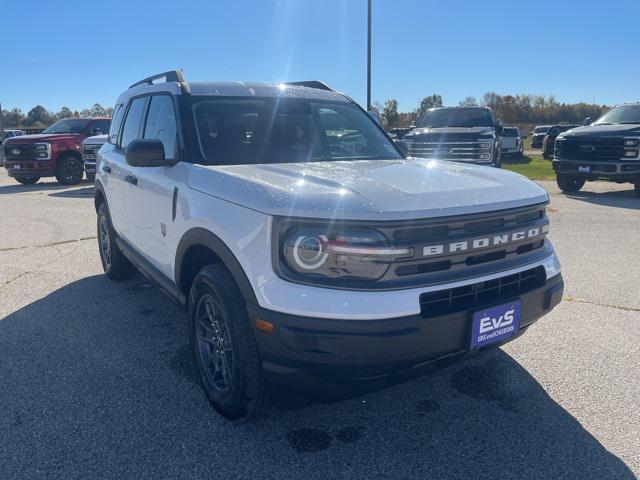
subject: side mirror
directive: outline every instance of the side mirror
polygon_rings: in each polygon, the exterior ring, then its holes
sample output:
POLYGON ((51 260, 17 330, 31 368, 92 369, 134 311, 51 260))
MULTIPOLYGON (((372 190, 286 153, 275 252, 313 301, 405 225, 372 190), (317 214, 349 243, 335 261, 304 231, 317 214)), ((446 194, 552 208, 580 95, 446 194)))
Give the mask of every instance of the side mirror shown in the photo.
POLYGON ((495 127, 496 134, 498 135, 502 135, 503 131, 503 124, 502 120, 497 120, 495 127))
POLYGON ((165 156, 164 147, 161 141, 157 139, 137 139, 130 142, 125 151, 125 159, 129 165, 137 167, 151 167, 172 166, 175 162, 170 160, 166 160, 165 156))
POLYGON ((382 123, 380 115, 376 112, 372 111, 367 111, 368 115, 380 126, 382 127, 382 123))
POLYGON ((587 126, 591 124, 591 117, 587 117, 583 120, 582 125, 583 126, 587 126))
POLYGON ((409 152, 407 144, 402 140, 397 138, 393 140, 398 149, 402 151, 402 152, 405 156, 409 155, 409 152))
POLYGON ((92 136, 101 135, 102 133, 100 129, 101 128, 95 127, 90 129, 89 136, 92 136))
POLYGON ((524 136, 523 134, 521 138, 524 140, 528 138, 528 135, 525 134, 524 136))

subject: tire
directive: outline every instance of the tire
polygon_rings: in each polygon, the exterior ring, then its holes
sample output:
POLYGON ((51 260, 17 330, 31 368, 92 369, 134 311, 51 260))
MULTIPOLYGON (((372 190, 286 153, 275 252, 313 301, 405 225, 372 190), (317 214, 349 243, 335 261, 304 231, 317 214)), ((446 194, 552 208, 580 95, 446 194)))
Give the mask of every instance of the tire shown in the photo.
POLYGON ((124 255, 117 246, 116 241, 116 234, 110 220, 106 204, 102 203, 98 209, 97 222, 98 242, 100 257, 104 272, 109 279, 116 281, 126 280, 132 278, 136 272, 136 268, 124 255))
POLYGON ((557 186, 565 193, 573 193, 578 192, 584 185, 587 179, 568 175, 557 174, 557 186))
POLYGON ((188 316, 190 341, 202 388, 210 403, 221 415, 230 420, 243 420, 253 418, 267 410, 270 405, 268 391, 255 338, 244 300, 231 275, 223 265, 217 264, 205 267, 196 275, 189 294, 188 305, 188 316))
POLYGON ((67 156, 60 159, 57 163, 56 173, 55 176, 58 182, 64 185, 74 185, 80 183, 83 178, 83 165, 81 161, 75 157, 71 156, 67 156))
POLYGON ((95 173, 89 173, 85 172, 86 177, 89 182, 94 183, 95 181, 95 173))
POLYGON ((37 183, 40 179, 40 177, 14 177, 17 182, 24 185, 31 185, 37 183))

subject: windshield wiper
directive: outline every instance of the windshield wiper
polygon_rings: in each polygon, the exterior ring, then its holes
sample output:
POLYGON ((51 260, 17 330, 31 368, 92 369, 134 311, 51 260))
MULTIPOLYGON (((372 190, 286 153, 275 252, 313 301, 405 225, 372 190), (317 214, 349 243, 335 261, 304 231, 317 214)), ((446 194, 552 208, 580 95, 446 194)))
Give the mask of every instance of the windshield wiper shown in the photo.
POLYGON ((620 122, 620 124, 640 124, 640 121, 627 121, 625 122, 620 122))

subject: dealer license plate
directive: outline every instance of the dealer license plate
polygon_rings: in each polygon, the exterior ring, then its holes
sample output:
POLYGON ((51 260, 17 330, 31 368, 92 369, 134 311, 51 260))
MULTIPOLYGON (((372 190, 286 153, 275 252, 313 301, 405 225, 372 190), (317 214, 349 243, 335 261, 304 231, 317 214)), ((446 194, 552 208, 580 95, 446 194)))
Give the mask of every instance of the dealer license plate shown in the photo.
POLYGON ((473 314, 471 344, 472 349, 480 348, 487 345, 503 341, 517 334, 520 328, 521 308, 522 303, 520 299, 512 302, 478 311, 473 314))

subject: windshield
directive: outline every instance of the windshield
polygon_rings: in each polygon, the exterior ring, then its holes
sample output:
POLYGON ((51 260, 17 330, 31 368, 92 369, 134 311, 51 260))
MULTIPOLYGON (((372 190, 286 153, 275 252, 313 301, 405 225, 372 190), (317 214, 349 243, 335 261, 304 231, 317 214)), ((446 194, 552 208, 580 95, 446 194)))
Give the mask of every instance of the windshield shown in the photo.
POLYGON ((546 133, 549 131, 550 127, 548 126, 540 126, 542 127, 537 127, 534 129, 534 133, 546 133))
POLYGON ((515 128, 504 128, 503 131, 503 136, 506 137, 517 137, 518 135, 518 130, 515 128))
POLYGON ((220 165, 259 164, 336 160, 393 159, 402 158, 395 147, 368 115, 351 103, 288 98, 265 98, 219 99, 205 97, 206 99, 195 101, 192 108, 202 155, 209 164, 220 165))
POLYGON ((640 105, 628 105, 616 107, 611 110, 594 122, 595 125, 612 124, 633 124, 640 123, 640 105))
POLYGON ((426 128, 459 127, 493 127, 493 120, 489 111, 485 109, 460 109, 452 108, 450 109, 443 109, 429 110, 424 113, 419 122, 419 127, 426 128))
POLYGON ((83 119, 63 119, 53 124, 43 131, 44 134, 53 134, 76 133, 82 133, 85 128, 91 120, 83 119))

